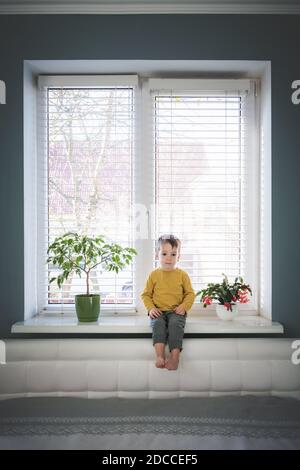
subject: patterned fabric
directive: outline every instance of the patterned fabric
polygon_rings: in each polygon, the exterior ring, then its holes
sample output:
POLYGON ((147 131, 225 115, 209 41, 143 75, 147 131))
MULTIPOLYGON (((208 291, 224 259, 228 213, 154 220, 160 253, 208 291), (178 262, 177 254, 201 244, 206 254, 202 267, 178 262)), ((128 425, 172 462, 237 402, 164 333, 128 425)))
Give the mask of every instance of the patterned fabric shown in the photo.
POLYGON ((100 417, 94 418, 90 417, 78 418, 50 417, 33 418, 29 417, 23 418, 2 418, 0 422, 0 436, 8 436, 21 435, 25 436, 36 435, 56 435, 65 436, 77 434, 103 435, 114 434, 150 433, 157 434, 203 436, 216 435, 229 437, 234 436, 241 436, 257 438, 300 438, 300 421, 280 420, 234 419, 203 418, 181 417, 132 416, 130 417, 100 417))
POLYGON ((259 438, 300 438, 300 400, 267 396, 250 396, 235 396, 167 399, 124 399, 120 398, 92 399, 71 398, 63 397, 23 398, 0 401, 0 436, 32 436, 37 435, 68 436, 81 434, 98 435, 152 434, 194 436, 241 436, 259 438))

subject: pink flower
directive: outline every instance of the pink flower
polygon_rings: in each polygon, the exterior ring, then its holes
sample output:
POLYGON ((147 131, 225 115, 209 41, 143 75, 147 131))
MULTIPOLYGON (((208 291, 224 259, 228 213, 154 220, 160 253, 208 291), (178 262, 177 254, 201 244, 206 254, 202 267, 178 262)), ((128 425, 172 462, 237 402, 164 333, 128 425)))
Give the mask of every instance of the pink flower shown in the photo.
POLYGON ((232 299, 234 303, 235 302, 237 301, 237 297, 235 296, 234 295, 232 299))
POLYGON ((244 304, 248 302, 249 302, 249 298, 248 297, 247 292, 241 290, 238 292, 239 298, 239 302, 244 304))
POLYGON ((203 303, 207 305, 213 304, 212 303, 212 298, 208 296, 205 296, 203 300, 203 303))

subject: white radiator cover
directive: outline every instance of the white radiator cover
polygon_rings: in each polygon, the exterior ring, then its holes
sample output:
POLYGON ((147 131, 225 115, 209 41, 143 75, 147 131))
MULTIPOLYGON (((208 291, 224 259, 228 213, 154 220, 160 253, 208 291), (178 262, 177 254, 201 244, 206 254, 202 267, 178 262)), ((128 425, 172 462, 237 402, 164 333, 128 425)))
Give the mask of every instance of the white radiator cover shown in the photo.
POLYGON ((126 398, 160 398, 254 394, 259 395, 287 396, 300 399, 300 365, 294 365, 291 360, 294 351, 292 347, 293 339, 287 338, 274 338, 184 339, 180 365, 177 371, 156 368, 154 350, 151 339, 108 339, 28 339, 6 340, 6 364, 0 364, 0 398, 43 396, 67 396, 91 398, 121 397, 126 398))

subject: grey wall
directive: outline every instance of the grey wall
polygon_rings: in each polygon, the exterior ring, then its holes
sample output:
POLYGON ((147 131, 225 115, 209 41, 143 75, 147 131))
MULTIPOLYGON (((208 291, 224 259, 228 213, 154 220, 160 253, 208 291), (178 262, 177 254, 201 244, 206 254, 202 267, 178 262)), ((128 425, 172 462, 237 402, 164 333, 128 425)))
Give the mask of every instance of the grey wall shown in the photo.
POLYGON ((258 15, 111 15, 47 15, 0 16, 0 79, 7 83, 7 105, 0 105, 0 156, 1 160, 0 181, 1 264, 0 275, 0 337, 9 337, 12 323, 23 320, 24 289, 23 284, 24 252, 23 239, 23 60, 39 59, 169 59, 228 60, 270 60, 272 67, 272 173, 273 234, 272 239, 273 284, 272 289, 273 319, 284 324, 287 337, 300 337, 300 311, 298 307, 298 295, 300 284, 298 280, 300 225, 298 206, 300 199, 300 159, 299 155, 300 133, 300 105, 296 106, 291 103, 291 82, 300 78, 300 62, 297 47, 300 43, 299 16, 258 15))

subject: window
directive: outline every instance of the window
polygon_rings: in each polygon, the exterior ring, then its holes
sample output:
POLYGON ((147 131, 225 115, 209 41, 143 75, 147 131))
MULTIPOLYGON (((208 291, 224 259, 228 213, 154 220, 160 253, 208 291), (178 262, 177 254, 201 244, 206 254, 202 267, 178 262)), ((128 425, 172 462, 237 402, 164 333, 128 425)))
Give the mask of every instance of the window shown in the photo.
MULTIPOLYGON (((154 267, 154 240, 163 233, 175 233, 183 242, 180 266, 190 274, 196 291, 206 284, 222 278, 222 271, 229 276, 243 275, 257 293, 258 287, 259 179, 258 138, 255 102, 255 81, 245 80, 151 79, 138 80, 138 76, 39 76, 40 93, 38 121, 39 135, 38 169, 39 195, 38 227, 39 257, 39 310, 66 311, 73 306, 75 294, 84 292, 84 280, 74 275, 60 291, 50 279, 55 273, 55 267, 45 265, 47 245, 57 236, 69 231, 77 231, 92 234, 100 233, 126 246, 135 246, 139 254, 134 262, 127 270, 120 273, 95 272, 92 281, 92 291, 101 292, 103 308, 142 310, 139 295, 149 271, 154 267)), ((255 295, 247 309, 257 310, 257 295, 255 295)))
MULTIPOLYGON (((40 77, 41 98, 40 96, 41 137, 39 178, 41 199, 40 214, 44 229, 41 233, 41 251, 44 255, 47 246, 58 236, 69 231, 88 234, 105 234, 108 238, 126 246, 133 246, 132 229, 132 218, 134 138, 134 94, 135 78, 125 77, 117 79, 113 77, 101 78, 40 77)), ((92 270, 91 275, 91 292, 101 292, 101 301, 105 304, 133 304, 134 264, 116 276, 113 272, 92 270)), ((74 295, 85 291, 85 279, 71 274, 60 290, 55 283, 49 284, 50 279, 58 274, 57 267, 48 265, 47 269, 41 265, 41 277, 43 283, 40 287, 40 306, 50 308, 58 304, 63 307, 74 303, 74 295)))
MULTIPOLYGON (((155 179, 156 237, 163 233, 174 233, 184 241, 181 265, 190 275, 194 286, 201 290, 209 282, 222 282, 222 273, 227 274, 231 280, 238 275, 244 276, 256 292, 258 267, 257 246, 258 211, 254 208, 258 198, 257 154, 255 154, 254 103, 254 92, 249 81, 237 81, 173 80, 150 80, 153 112, 153 150, 155 162, 155 179)), ((252 308, 256 309, 256 295, 252 300, 252 308)))

